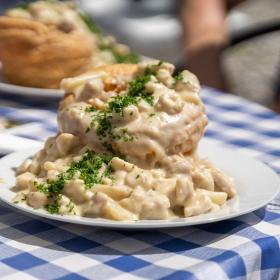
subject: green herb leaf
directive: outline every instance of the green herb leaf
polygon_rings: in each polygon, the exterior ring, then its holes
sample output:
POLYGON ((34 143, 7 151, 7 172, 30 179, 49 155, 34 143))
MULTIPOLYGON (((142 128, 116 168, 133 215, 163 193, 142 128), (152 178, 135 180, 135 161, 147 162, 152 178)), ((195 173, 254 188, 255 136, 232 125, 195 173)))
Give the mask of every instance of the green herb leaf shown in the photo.
POLYGON ((58 214, 59 212, 59 206, 56 204, 49 204, 45 206, 45 209, 51 214, 58 214))
POLYGON ((75 206, 72 200, 70 200, 68 204, 65 206, 68 208, 68 212, 71 213, 73 213, 75 216, 76 214, 74 210, 74 208, 75 206))
POLYGON ((85 110, 86 113, 90 113, 95 112, 98 110, 93 106, 89 106, 91 107, 87 107, 85 110))
MULTIPOLYGON (((87 132, 92 128, 96 128, 96 134, 101 138, 99 139, 106 138, 111 141, 122 140, 128 142, 133 141, 133 136, 128 135, 126 132, 122 131, 122 136, 118 133, 114 132, 114 128, 112 124, 112 114, 116 113, 122 116, 124 109, 130 105, 136 105, 142 100, 143 100, 152 106, 154 105, 154 96, 146 90, 145 86, 150 80, 152 75, 156 74, 153 67, 147 67, 144 72, 144 75, 136 76, 129 84, 127 93, 123 95, 119 95, 112 98, 109 102, 107 108, 103 111, 97 110, 96 114, 94 115, 89 127, 86 131, 87 132)), ((108 141, 103 141, 106 145, 102 144, 108 151, 112 152, 112 145, 108 146, 108 141)), ((90 112, 92 111, 91 107, 86 109, 86 112, 90 112)))
POLYGON ((90 16, 83 12, 79 12, 79 15, 80 17, 84 22, 90 31, 97 34, 101 34, 101 30, 100 29, 92 19, 90 16))
POLYGON ((99 184, 104 176, 106 177, 111 176, 113 170, 110 166, 109 162, 111 161, 112 157, 111 155, 95 154, 95 151, 87 151, 83 156, 82 160, 72 162, 70 166, 66 172, 61 173, 57 176, 57 180, 46 180, 48 182, 37 185, 37 190, 45 194, 49 198, 53 198, 57 200, 60 193, 63 189, 66 182, 73 179, 75 175, 79 172, 79 178, 83 180, 85 184, 86 188, 91 188, 95 184, 99 184), (101 169, 105 164, 105 171, 102 173, 100 173, 101 169))
POLYGON ((135 64, 139 62, 140 61, 139 56, 131 52, 127 54, 119 54, 113 51, 113 54, 115 58, 117 64, 118 63, 130 63, 135 64))
POLYGON ((174 76, 174 80, 176 81, 180 81, 183 80, 183 74, 182 73, 178 73, 178 74, 174 76))

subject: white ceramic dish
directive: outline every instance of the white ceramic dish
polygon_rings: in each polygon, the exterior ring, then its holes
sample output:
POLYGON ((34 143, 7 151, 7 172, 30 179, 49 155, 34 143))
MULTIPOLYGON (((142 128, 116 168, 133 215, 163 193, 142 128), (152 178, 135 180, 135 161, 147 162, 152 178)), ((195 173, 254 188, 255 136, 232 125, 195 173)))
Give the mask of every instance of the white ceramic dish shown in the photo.
POLYGON ((5 182, 0 185, 0 199, 11 206, 34 215, 65 222, 101 227, 125 229, 136 229, 167 228, 187 226, 214 222, 228 219, 251 212, 264 206, 276 196, 280 189, 280 180, 278 176, 274 171, 264 164, 241 153, 216 144, 209 140, 205 139, 201 142, 199 149, 201 155, 208 158, 224 171, 234 178, 238 195, 234 198, 228 201, 224 207, 214 213, 210 213, 188 218, 179 218, 174 220, 162 221, 155 220, 131 222, 122 221, 122 222, 103 219, 87 218, 83 217, 52 215, 43 210, 35 210, 23 204, 14 204, 11 201, 15 194, 10 188, 14 185, 14 167, 18 166, 24 159, 34 154, 37 149, 31 149, 13 153, 5 157, 0 160, 0 178, 5 182))

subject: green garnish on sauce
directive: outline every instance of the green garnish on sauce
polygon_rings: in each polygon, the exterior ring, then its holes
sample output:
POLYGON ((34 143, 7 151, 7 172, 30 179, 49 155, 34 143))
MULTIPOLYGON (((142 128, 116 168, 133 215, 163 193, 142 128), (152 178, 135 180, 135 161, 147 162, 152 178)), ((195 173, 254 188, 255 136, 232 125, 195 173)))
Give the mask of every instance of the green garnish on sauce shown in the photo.
POLYGON ((57 203, 53 204, 49 204, 45 206, 45 209, 51 214, 58 214, 59 212, 59 205, 58 207, 57 203))
MULTIPOLYGON (((113 97, 109 103, 104 111, 97 110, 93 107, 89 107, 85 109, 85 112, 90 113, 94 112, 93 118, 90 124, 89 128, 85 129, 88 133, 92 127, 96 129, 96 133, 100 140, 106 138, 112 141, 122 140, 126 142, 133 141, 133 137, 127 133, 127 129, 123 129, 116 131, 115 127, 113 127, 112 120, 113 113, 118 114, 123 117, 124 109, 130 105, 136 105, 142 100, 143 100, 152 106, 154 103, 154 96, 146 90, 145 85, 151 80, 151 76, 155 75, 155 71, 151 67, 147 67, 143 75, 136 76, 129 84, 127 93, 124 95, 120 95, 113 97)), ((108 142, 106 141, 102 141, 107 145, 103 145, 107 150, 108 142)))
POLYGON ((100 29, 97 25, 92 19, 90 16, 83 12, 79 12, 79 15, 80 17, 84 22, 88 28, 91 32, 97 34, 101 34, 101 30, 100 29))
POLYGON ((178 73, 178 74, 174 76, 174 80, 177 81, 182 81, 183 79, 183 74, 182 73, 178 73))
POLYGON ((86 113, 90 113, 95 112, 98 110, 93 106, 89 106, 91 107, 87 107, 85 110, 86 113))
POLYGON ((84 181, 85 187, 87 189, 89 189, 96 184, 102 183, 101 182, 104 177, 112 179, 112 174, 113 170, 111 166, 110 167, 110 162, 113 156, 109 155, 97 154, 93 151, 88 150, 83 156, 82 160, 72 162, 70 166, 66 171, 61 173, 57 176, 57 180, 47 180, 47 182, 37 185, 37 190, 45 194, 46 196, 55 202, 46 206, 46 210, 52 214, 58 213, 58 208, 57 202, 59 199, 60 192, 62 191, 66 182, 71 180, 75 178, 78 178, 84 181), (102 173, 101 171, 105 166, 105 169, 102 173))

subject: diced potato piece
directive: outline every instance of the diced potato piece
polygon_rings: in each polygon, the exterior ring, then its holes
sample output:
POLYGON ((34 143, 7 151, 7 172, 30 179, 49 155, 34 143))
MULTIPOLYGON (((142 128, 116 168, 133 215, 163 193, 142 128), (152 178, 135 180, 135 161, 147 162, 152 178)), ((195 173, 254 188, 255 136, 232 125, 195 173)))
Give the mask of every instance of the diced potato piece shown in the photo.
POLYGON ((124 186, 118 187, 119 186, 101 185, 94 185, 91 190, 94 192, 101 192, 106 194, 110 197, 115 200, 119 200, 127 197, 131 194, 132 190, 128 187, 124 186))
POLYGON ((113 169, 117 171, 118 170, 130 171, 136 166, 123 160, 117 157, 114 157, 111 161, 111 165, 113 169))
POLYGON ((88 200, 89 198, 86 193, 90 191, 86 191, 85 186, 83 180, 79 179, 75 179, 75 180, 70 181, 65 184, 63 189, 62 192, 64 194, 74 201, 76 203, 82 203, 88 200))
POLYGON ((118 221, 125 220, 137 220, 137 216, 122 207, 117 203, 112 200, 110 200, 105 204, 103 208, 103 212, 104 218, 115 220, 120 220, 118 221))
POLYGON ((189 200, 190 197, 193 196, 194 191, 192 179, 191 181, 190 178, 186 177, 181 177, 183 178, 178 178, 177 181, 176 187, 175 198, 176 204, 179 205, 184 206, 187 200, 189 200))
POLYGON ((204 190, 200 189, 199 191, 203 192, 206 195, 210 198, 212 202, 220 206, 224 204, 226 201, 228 196, 226 192, 217 192, 204 190))
POLYGON ((136 220, 137 216, 122 207, 116 202, 106 194, 101 192, 97 192, 92 198, 91 201, 84 205, 82 210, 83 214, 83 215, 91 217, 101 217, 114 220, 136 220))
POLYGON ((195 193, 187 202, 184 206, 184 213, 185 217, 194 216, 209 212, 210 211, 213 209, 214 205, 209 197, 199 190, 195 192, 195 193))
POLYGON ((48 161, 46 161, 43 165, 44 170, 48 171, 53 170, 60 171, 58 172, 63 172, 67 170, 68 168, 68 166, 66 166, 62 159, 59 159, 54 162, 48 161))
POLYGON ((204 169, 196 169, 192 174, 192 178, 194 185, 195 188, 199 188, 206 189, 212 191, 214 191, 214 182, 213 178, 211 174, 208 170, 204 169))

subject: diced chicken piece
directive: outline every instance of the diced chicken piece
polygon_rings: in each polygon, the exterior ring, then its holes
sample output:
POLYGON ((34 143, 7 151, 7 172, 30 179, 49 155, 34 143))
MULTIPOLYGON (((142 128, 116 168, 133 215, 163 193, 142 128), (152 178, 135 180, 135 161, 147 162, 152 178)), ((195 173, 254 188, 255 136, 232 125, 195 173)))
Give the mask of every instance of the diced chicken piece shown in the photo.
POLYGON ((17 168, 16 173, 16 175, 18 175, 28 171, 30 166, 32 162, 32 160, 31 159, 27 159, 17 168))
POLYGON ((155 220, 160 219, 168 219, 169 217, 169 213, 170 203, 168 198, 164 195, 156 192, 152 190, 147 191, 147 196, 145 200, 146 201, 143 201, 142 209, 140 214, 140 218, 143 219, 151 219, 155 220))
POLYGON ((195 169, 191 174, 195 189, 196 188, 200 188, 212 191, 214 191, 215 184, 211 173, 209 170, 200 168, 202 169, 195 169))
POLYGON ((140 216, 141 219, 168 219, 169 215, 170 202, 166 196, 162 194, 156 192, 152 190, 145 192, 143 188, 137 187, 129 198, 124 199, 120 201, 120 204, 132 212, 140 216))
POLYGON ((61 156, 64 156, 68 154, 73 148, 79 144, 79 138, 69 133, 62 133, 56 138, 56 142, 57 148, 61 156))
POLYGON ((197 191, 196 191, 194 195, 185 203, 184 208, 184 213, 185 217, 187 217, 199 215, 211 211, 215 206, 212 202, 210 198, 204 193, 199 191, 199 190, 197 191))
POLYGON ((16 186, 17 190, 32 189, 34 188, 34 182, 35 178, 34 174, 33 174, 29 172, 26 172, 16 177, 16 186))
POLYGON ((218 169, 212 166, 211 171, 211 173, 213 177, 215 186, 215 190, 218 191, 226 192, 227 193, 229 198, 231 198, 235 196, 236 195, 236 191, 232 179, 224 174, 218 169))
POLYGON ((27 204, 36 209, 42 208, 48 203, 48 199, 46 195, 44 193, 40 192, 30 192, 27 196, 27 204))

